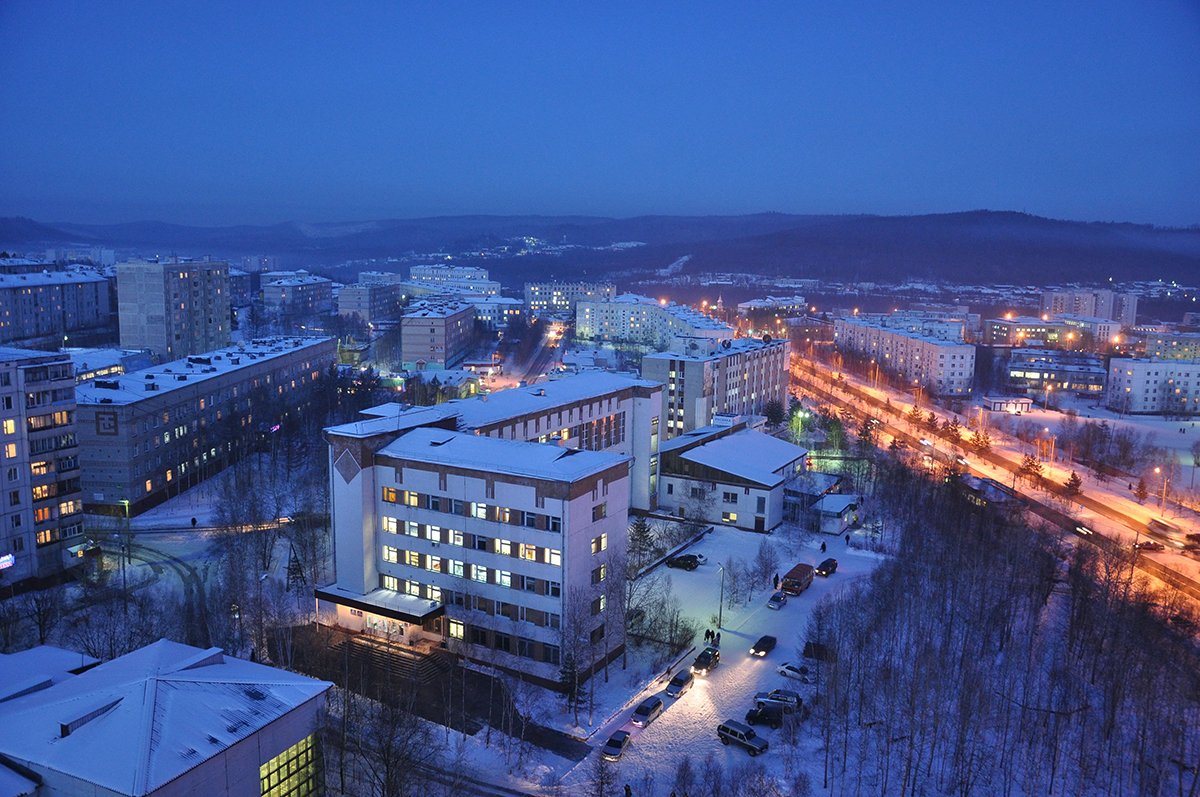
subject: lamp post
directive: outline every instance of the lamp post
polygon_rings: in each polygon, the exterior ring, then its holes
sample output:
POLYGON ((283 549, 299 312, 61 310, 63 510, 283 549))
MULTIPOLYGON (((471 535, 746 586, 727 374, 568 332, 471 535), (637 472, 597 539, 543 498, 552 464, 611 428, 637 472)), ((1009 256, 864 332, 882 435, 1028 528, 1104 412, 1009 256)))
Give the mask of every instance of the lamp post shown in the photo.
POLYGON ((1046 382, 1044 389, 1044 409, 1048 410, 1049 395, 1053 388, 1052 383, 1046 382))
POLYGON ((120 555, 122 582, 123 604, 123 610, 127 622, 128 619, 128 592, 126 563, 130 553, 129 538, 129 508, 130 502, 127 498, 119 501, 124 507, 124 521, 121 536, 121 546, 120 555))
POLYGON ((720 584, 720 593, 718 609, 718 629, 722 628, 723 614, 723 597, 725 574, 723 566, 717 565, 721 575, 720 584))
POLYGON ((1160 501, 1160 512, 1165 518, 1165 502, 1169 485, 1169 477, 1167 474, 1163 473, 1161 467, 1155 467, 1154 471, 1156 475, 1162 475, 1163 486, 1160 501))

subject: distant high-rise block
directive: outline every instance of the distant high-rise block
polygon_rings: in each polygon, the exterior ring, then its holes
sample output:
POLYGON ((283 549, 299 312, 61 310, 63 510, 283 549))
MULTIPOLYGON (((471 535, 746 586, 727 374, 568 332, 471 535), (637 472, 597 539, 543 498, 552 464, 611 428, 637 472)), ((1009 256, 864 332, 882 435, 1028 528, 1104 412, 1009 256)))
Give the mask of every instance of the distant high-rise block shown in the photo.
POLYGON ((126 348, 148 349, 166 361, 219 348, 230 343, 230 270, 227 263, 219 261, 183 262, 126 262, 117 265, 118 301, 121 345, 126 348))

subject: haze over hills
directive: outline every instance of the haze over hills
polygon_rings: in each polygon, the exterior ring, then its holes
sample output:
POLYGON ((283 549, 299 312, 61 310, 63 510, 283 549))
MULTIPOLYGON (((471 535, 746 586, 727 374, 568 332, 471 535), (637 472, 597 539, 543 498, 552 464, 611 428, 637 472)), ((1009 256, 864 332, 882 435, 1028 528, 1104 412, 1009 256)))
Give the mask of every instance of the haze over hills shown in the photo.
POLYGON ((959 213, 911 216, 757 214, 745 216, 644 216, 624 219, 580 216, 462 216, 333 223, 286 223, 262 226, 199 227, 156 222, 97 225, 62 222, 43 223, 20 217, 0 219, 0 248, 26 250, 55 245, 104 246, 142 251, 167 250, 188 255, 274 254, 293 265, 330 266, 351 259, 433 252, 463 253, 503 243, 518 236, 532 236, 552 243, 604 248, 615 242, 636 241, 645 245, 623 250, 584 248, 561 255, 534 254, 487 261, 502 281, 659 268, 689 254, 688 271, 730 271, 807 277, 886 281, 909 277, 956 282, 1045 282, 1050 274, 1055 282, 1143 279, 1188 279, 1200 273, 1200 228, 1162 228, 1145 225, 1054 220, 1015 212, 972 211, 959 213))

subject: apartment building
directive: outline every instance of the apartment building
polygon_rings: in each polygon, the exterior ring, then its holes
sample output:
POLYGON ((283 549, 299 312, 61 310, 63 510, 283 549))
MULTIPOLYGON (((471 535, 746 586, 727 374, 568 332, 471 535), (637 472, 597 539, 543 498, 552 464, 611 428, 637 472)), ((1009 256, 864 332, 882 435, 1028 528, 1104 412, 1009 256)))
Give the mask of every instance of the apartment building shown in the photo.
POLYGON ((530 315, 555 314, 575 314, 577 302, 582 300, 591 301, 606 301, 616 297, 616 289, 614 284, 610 282, 576 281, 569 282, 550 281, 526 283, 524 287, 525 306, 530 315))
POLYGON ((787 404, 789 344, 787 340, 763 340, 752 338, 718 341, 707 338, 678 338, 679 345, 668 352, 649 354, 643 357, 641 367, 642 378, 665 384, 663 415, 668 440, 688 431, 709 425, 717 414, 742 415, 761 415, 770 401, 778 401, 783 407, 787 404))
MULTIPOLYGON (((39 269, 17 273, 0 273, 0 344, 45 345, 60 346, 74 334, 101 330, 111 323, 110 283, 98 273, 77 270, 55 271, 39 269)), ((31 262, 6 259, 0 263, 31 262)))
POLYGON ((1111 410, 1131 414, 1159 414, 1188 417, 1200 414, 1200 362, 1175 360, 1112 358, 1109 363, 1106 405, 1111 410))
POLYGON ((1082 350, 1102 352, 1107 350, 1118 341, 1122 327, 1121 322, 1097 316, 1083 316, 1071 314, 1058 315, 1055 320, 1067 327, 1062 344, 1064 348, 1078 351, 1082 350))
POLYGON ((401 339, 401 355, 404 369, 415 370, 453 368, 464 360, 470 351, 474 335, 474 323, 475 309, 470 303, 456 299, 426 300, 414 303, 404 312, 400 319, 401 339))
POLYGON ((1107 371, 1101 358, 1080 353, 1046 349, 1013 349, 1010 354, 1007 367, 1008 385, 1010 390, 1032 396, 1043 396, 1048 386, 1051 391, 1098 397, 1104 393, 1107 380, 1107 371))
POLYGON ((220 471, 233 460, 247 439, 266 434, 285 417, 304 410, 303 395, 336 361, 336 341, 331 338, 278 337, 260 339, 81 385, 76 392, 84 500, 92 511, 135 514, 185 490, 220 471))
POLYGON ((179 797, 183 795, 226 797, 261 795, 296 797, 323 794, 318 739, 326 692, 333 684, 224 654, 219 648, 204 649, 162 640, 103 663, 80 653, 42 646, 0 657, 0 794, 45 797, 179 797))
POLYGON ((475 313, 475 319, 489 330, 505 329, 510 321, 522 318, 525 312, 525 305, 520 299, 498 296, 484 296, 476 298, 467 299, 474 309, 475 313))
POLYGON ((118 307, 121 347, 152 350, 161 360, 171 360, 215 349, 228 344, 230 340, 230 281, 228 264, 219 261, 126 262, 117 265, 118 307))
POLYGON ((455 653, 514 672, 548 686, 555 686, 566 656, 587 673, 621 651, 620 636, 608 626, 611 561, 619 561, 626 545, 629 492, 629 456, 479 436, 436 426, 422 426, 379 437, 353 424, 329 429, 336 584, 316 591, 321 621, 380 635, 420 650, 444 644, 455 653))
POLYGON ((401 285, 396 283, 373 282, 344 286, 339 292, 337 299, 338 305, 338 314, 345 317, 356 316, 365 323, 373 325, 381 322, 394 321, 399 315, 404 303, 404 298, 401 285))
POLYGON ((869 320, 856 318, 837 318, 834 323, 834 337, 838 349, 871 358, 887 372, 899 376, 905 383, 924 387, 939 395, 965 395, 971 393, 974 379, 975 347, 970 344, 937 338, 899 328, 889 328, 869 320))
POLYGON ((230 286, 230 306, 236 308, 250 306, 254 300, 256 279, 255 275, 235 268, 229 268, 230 286))
POLYGON ((1111 290, 1052 290, 1043 292, 1041 304, 1041 313, 1052 317, 1062 315, 1071 315, 1097 317, 1118 322, 1121 327, 1133 326, 1136 322, 1138 295, 1129 293, 1118 293, 1111 290))
POLYGON ((79 446, 76 431, 76 392, 73 366, 68 355, 0 347, 0 463, 3 468, 0 507, 0 585, 6 586, 58 576, 65 568, 78 563, 82 548, 82 511, 79 446))
POLYGON ((1192 332, 1188 333, 1180 332, 1158 332, 1143 335, 1145 357, 1152 358, 1178 360, 1195 360, 1200 361, 1200 333, 1192 332))
POLYGON ((75 371, 75 379, 77 383, 89 382, 95 379, 120 375, 124 373, 151 367, 154 363, 154 357, 150 351, 101 348, 76 348, 65 348, 60 351, 69 356, 75 371))
POLYGON ((723 340, 733 338, 733 329, 727 325, 687 306, 669 303, 634 294, 625 294, 610 300, 578 300, 576 304, 576 337, 585 340, 598 340, 646 346, 662 351, 671 349, 677 337, 723 340))
POLYGON ((1071 331, 1066 324, 1060 321, 1024 316, 989 319, 984 322, 983 341, 984 345, 1016 346, 1020 347, 1033 346, 1058 347, 1067 345, 1067 336, 1071 331))
POLYGON ((333 284, 331 280, 315 275, 308 274, 297 276, 278 278, 265 283, 262 289, 264 306, 267 311, 280 316, 288 316, 302 318, 330 314, 333 309, 333 284))

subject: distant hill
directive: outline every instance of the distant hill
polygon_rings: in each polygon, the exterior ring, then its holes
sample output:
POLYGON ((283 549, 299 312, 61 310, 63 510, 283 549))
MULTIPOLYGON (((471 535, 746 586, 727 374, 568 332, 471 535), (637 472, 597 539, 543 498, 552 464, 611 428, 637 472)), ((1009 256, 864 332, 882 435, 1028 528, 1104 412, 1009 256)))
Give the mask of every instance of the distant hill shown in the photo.
POLYGON ((591 247, 636 240, 647 245, 621 252, 583 250, 559 257, 538 255, 487 261, 498 277, 515 283, 527 277, 589 275, 661 267, 688 253, 688 271, 724 271, 882 281, 911 277, 939 280, 1035 283, 1160 278, 1189 279, 1200 273, 1200 229, 1157 228, 1145 225, 1054 220, 1020 213, 982 210, 958 213, 912 216, 791 215, 770 213, 740 216, 646 216, 621 219, 579 216, 464 216, 321 223, 289 223, 262 226, 200 227, 154 222, 95 225, 0 218, 0 249, 76 244, 145 250, 164 249, 192 255, 273 254, 292 264, 322 267, 349 259, 392 256, 415 252, 464 252, 503 242, 520 235, 591 247))

